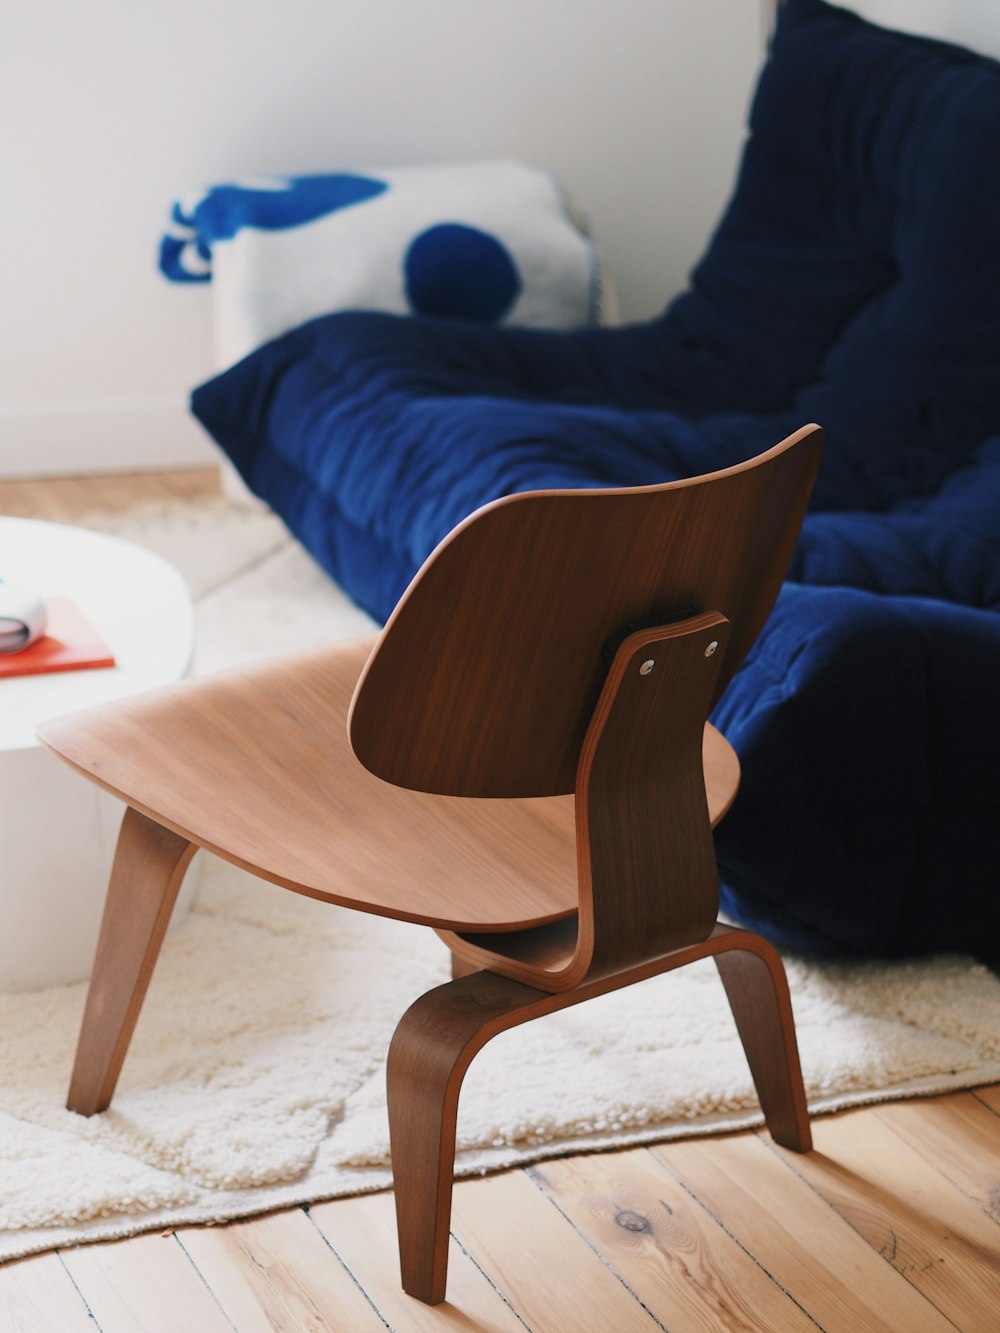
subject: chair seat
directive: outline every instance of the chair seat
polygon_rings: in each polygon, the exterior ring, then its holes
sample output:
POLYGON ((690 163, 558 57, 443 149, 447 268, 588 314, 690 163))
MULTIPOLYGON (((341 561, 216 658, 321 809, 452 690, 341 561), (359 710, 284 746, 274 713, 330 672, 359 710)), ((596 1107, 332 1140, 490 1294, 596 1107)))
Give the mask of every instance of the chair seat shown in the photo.
MULTIPOLYGON (((262 878, 310 896, 365 911, 457 931, 515 930, 572 916, 578 903, 573 796, 494 801, 429 795, 392 786, 364 770, 349 746, 346 717, 354 686, 374 643, 372 639, 182 684, 46 723, 38 730, 41 743, 86 776, 159 823, 262 878)), ((715 729, 706 725, 703 750, 710 815, 714 826, 733 800, 740 776, 735 752, 715 729)))

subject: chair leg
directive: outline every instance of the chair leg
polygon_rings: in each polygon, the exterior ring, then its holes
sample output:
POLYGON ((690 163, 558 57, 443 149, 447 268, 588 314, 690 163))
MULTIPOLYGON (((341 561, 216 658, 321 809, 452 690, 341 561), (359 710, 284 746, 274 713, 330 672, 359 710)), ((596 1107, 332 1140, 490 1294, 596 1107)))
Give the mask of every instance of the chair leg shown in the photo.
POLYGON ((720 924, 708 939, 625 971, 597 978, 569 991, 547 993, 484 969, 437 987, 417 1000, 400 1020, 390 1046, 387 1075, 390 1134, 403 1290, 429 1305, 442 1301, 445 1295, 458 1102, 463 1077, 477 1052, 499 1032, 708 956, 715 956, 746 1053, 769 1128, 776 1141, 797 1151, 809 1151, 811 1139, 786 977, 779 954, 763 937, 720 924))
POLYGON ((798 1152, 811 1150, 811 1135, 787 980, 783 964, 776 950, 761 937, 740 931, 741 946, 713 954, 722 979, 753 1078, 769 1132, 776 1142, 798 1152))
POLYGON ((396 1028, 388 1055, 387 1086, 390 1134, 402 1282, 404 1291, 427 1304, 437 1304, 445 1298, 458 1102, 462 1081, 474 1055, 496 1034, 534 1015, 530 1012, 551 997, 514 981, 481 970, 428 992, 411 1006, 396 1028))
POLYGON ((87 1117, 109 1106, 184 874, 196 846, 130 807, 126 810, 117 845, 66 1107, 87 1117))

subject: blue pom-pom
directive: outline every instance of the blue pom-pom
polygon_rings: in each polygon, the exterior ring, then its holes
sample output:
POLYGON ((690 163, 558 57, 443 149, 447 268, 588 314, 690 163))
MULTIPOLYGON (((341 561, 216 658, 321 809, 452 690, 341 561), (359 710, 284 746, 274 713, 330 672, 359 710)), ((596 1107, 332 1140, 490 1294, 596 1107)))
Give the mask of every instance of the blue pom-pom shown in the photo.
POLYGON ((411 306, 417 313, 490 322, 499 321, 513 304, 521 289, 521 281, 516 266, 508 251, 494 236, 469 226, 455 223, 444 223, 432 227, 419 234, 411 243, 404 258, 406 296, 411 306))

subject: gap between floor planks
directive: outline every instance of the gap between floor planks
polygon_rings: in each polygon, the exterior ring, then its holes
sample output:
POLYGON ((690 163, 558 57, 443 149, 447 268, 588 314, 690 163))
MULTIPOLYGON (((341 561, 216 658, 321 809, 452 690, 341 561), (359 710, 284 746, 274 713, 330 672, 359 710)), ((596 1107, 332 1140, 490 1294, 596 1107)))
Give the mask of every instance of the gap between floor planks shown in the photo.
MULTIPOLYGON (((392 1199, 388 1194, 340 1200, 212 1228, 188 1228, 38 1256, 0 1267, 0 1333, 174 1333, 381 1329, 534 1329, 536 1333, 670 1328, 778 1330, 960 1330, 986 1333, 1000 1322, 1000 1087, 844 1113, 814 1121, 817 1151, 805 1159, 775 1147, 765 1133, 748 1133, 554 1161, 457 1186, 448 1303, 432 1310, 408 1300, 398 1288, 392 1199)), ((217 473, 202 469, 183 473, 0 482, 0 512, 67 522, 96 510, 123 510, 141 502, 212 500, 219 494, 217 473)))

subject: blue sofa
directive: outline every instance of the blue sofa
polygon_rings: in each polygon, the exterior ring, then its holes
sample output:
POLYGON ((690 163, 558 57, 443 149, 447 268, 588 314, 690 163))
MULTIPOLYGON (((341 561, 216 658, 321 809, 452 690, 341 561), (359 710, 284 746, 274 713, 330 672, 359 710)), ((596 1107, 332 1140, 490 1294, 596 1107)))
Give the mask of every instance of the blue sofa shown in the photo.
POLYGON ((561 333, 357 312, 329 315, 293 330, 195 391, 192 409, 249 482, 340 584, 376 617, 385 618, 423 558, 454 524, 490 498, 522 489, 651 483, 712 470, 757 453, 809 420, 825 426, 826 455, 791 572, 772 617, 714 715, 743 761, 743 791, 716 835, 726 911, 788 947, 828 953, 895 955, 941 950, 1000 951, 1000 286, 1000 64, 955 46, 880 29, 820 0, 786 0, 756 94, 736 191, 688 287, 655 322, 561 333))

